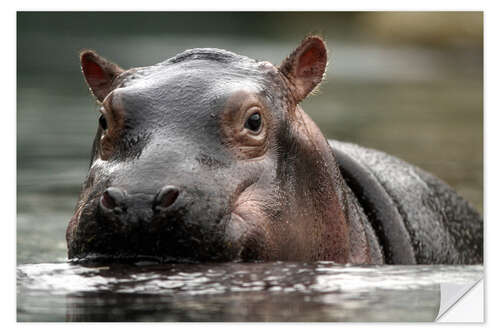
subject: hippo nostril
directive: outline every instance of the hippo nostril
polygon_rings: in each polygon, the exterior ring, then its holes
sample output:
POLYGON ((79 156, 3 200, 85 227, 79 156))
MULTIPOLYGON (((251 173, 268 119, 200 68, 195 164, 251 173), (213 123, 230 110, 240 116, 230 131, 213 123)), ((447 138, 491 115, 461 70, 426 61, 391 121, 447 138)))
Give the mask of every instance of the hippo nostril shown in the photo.
POLYGON ((179 189, 174 186, 168 185, 162 188, 157 195, 155 199, 154 204, 155 208, 166 208, 172 205, 176 200, 179 194, 179 189))
POLYGON ((120 189, 115 187, 111 187, 107 189, 106 189, 102 195, 100 201, 101 205, 108 209, 112 210, 113 209, 118 206, 124 201, 125 197, 125 193, 120 189))

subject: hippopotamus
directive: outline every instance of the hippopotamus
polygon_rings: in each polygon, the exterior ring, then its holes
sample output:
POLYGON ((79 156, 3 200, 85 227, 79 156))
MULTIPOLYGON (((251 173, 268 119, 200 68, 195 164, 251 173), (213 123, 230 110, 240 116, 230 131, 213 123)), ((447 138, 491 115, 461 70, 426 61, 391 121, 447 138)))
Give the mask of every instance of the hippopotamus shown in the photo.
POLYGON ((264 261, 331 261, 341 264, 477 264, 483 261, 483 225, 481 215, 451 188, 433 175, 383 152, 336 140, 328 140, 299 104, 317 88, 324 77, 328 59, 326 43, 320 36, 307 36, 279 66, 216 48, 197 48, 188 50, 155 65, 125 70, 91 50, 81 51, 80 58, 83 75, 99 106, 97 132, 93 143, 89 170, 66 233, 69 259, 82 260, 179 262, 264 261))

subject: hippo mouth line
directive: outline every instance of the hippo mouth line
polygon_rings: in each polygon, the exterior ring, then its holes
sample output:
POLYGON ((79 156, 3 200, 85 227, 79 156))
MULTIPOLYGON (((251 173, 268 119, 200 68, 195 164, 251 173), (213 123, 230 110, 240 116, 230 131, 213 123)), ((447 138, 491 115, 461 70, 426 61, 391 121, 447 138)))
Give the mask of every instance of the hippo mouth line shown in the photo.
POLYGON ((200 263, 200 261, 189 258, 184 258, 165 256, 141 255, 115 255, 96 253, 90 253, 85 256, 69 259, 70 263, 86 265, 90 265, 90 266, 102 264, 123 264, 146 265, 165 264, 169 263, 188 264, 193 264, 200 263))

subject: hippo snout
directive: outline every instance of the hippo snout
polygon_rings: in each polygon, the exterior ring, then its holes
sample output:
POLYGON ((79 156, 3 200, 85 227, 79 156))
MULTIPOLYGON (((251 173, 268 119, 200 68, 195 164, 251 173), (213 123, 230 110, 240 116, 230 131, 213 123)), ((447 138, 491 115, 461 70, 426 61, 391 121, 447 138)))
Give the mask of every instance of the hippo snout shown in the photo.
POLYGON ((171 185, 166 185, 159 190, 156 194, 134 193, 127 193, 127 191, 119 187, 110 187, 105 190, 100 197, 98 208, 98 222, 115 227, 115 231, 126 231, 132 228, 142 227, 144 229, 149 230, 153 227, 161 228, 162 225, 169 224, 165 219, 167 212, 171 220, 174 216, 177 220, 182 218, 179 208, 182 204, 174 205, 180 202, 179 197, 180 191, 178 187, 171 185))
POLYGON ((67 234, 69 241, 69 257, 76 259, 107 261, 132 261, 145 259, 166 262, 217 260, 224 260, 235 257, 241 250, 241 244, 235 239, 226 237, 225 230, 231 215, 223 209, 213 209, 224 206, 222 201, 214 205, 208 205, 207 191, 201 191, 190 183, 179 186, 170 184, 161 186, 156 190, 150 186, 138 188, 131 182, 112 186, 92 196, 93 198, 74 216, 76 223, 71 225, 67 234))
MULTIPOLYGON (((117 187, 110 187, 105 190, 101 196, 100 201, 100 208, 105 211, 110 211, 116 213, 120 213, 122 210, 127 208, 128 195, 125 191, 117 187)), ((153 210, 163 210, 173 205, 177 198, 179 194, 179 189, 172 185, 167 185, 160 189, 152 201, 152 206, 151 204, 153 210)))
MULTIPOLYGON (((224 223, 229 215, 223 213, 215 218, 216 222, 212 222, 212 214, 206 206, 199 204, 207 201, 199 192, 187 186, 164 185, 158 190, 132 190, 129 185, 119 186, 115 185, 107 188, 86 206, 78 216, 81 220, 74 232, 70 230, 71 243, 69 254, 71 258, 111 261, 120 260, 138 260, 142 258, 163 261, 199 261, 205 258, 220 259, 226 258, 228 242, 224 241, 224 223)), ((238 250, 236 242, 231 242, 231 255, 238 250)))

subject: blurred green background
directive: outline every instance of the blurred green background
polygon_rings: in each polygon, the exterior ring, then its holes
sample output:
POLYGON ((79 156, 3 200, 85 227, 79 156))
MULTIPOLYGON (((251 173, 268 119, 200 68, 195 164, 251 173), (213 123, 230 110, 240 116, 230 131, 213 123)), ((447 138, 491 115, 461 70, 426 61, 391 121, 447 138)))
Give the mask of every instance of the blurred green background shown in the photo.
POLYGON ((123 12, 18 12, 17 17, 17 232, 17 263, 29 263, 65 260, 66 252, 64 233, 87 169, 91 145, 97 125, 97 107, 84 82, 80 72, 78 54, 81 49, 90 48, 125 68, 151 65, 169 58, 186 49, 197 47, 213 47, 222 48, 260 60, 268 60, 278 65, 298 44, 305 35, 316 32, 326 38, 330 57, 326 81, 322 85, 319 93, 303 102, 303 108, 317 123, 327 137, 356 143, 388 152, 435 174, 454 187, 482 213, 483 201, 483 14, 479 12, 277 12, 123 12))

